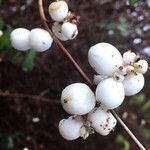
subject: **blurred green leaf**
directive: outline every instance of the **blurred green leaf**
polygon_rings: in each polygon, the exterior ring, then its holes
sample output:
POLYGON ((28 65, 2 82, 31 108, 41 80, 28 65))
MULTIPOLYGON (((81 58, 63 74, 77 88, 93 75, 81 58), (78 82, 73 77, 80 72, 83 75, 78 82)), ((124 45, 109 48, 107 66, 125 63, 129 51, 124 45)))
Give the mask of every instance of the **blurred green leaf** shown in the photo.
POLYGON ((20 51, 16 51, 16 53, 12 55, 11 60, 12 63, 16 63, 21 56, 22 53, 20 51))
POLYGON ((25 72, 32 70, 34 62, 35 57, 36 55, 35 51, 31 50, 30 50, 27 55, 25 59, 22 64, 22 70, 25 72))
POLYGON ((141 111, 144 112, 149 112, 150 110, 150 100, 149 100, 142 106, 141 111))
POLYGON ((127 22, 126 18, 125 18, 122 16, 120 16, 119 19, 120 24, 124 24, 122 25, 127 24, 127 22))
POLYGON ((11 45, 10 38, 10 34, 12 30, 11 26, 10 28, 9 26, 6 31, 4 31, 3 35, 0 39, 0 51, 2 51, 10 49, 11 45))
POLYGON ((130 150, 130 144, 125 138, 125 137, 119 134, 118 134, 116 138, 116 142, 121 145, 121 150, 130 150))
POLYGON ((142 133, 144 137, 144 138, 149 139, 150 137, 150 129, 144 128, 142 129, 142 133))
POLYGON ((142 30, 140 28, 136 28, 135 31, 136 34, 140 36, 144 35, 143 34, 142 30))
POLYGON ((10 149, 14 148, 14 144, 13 139, 11 136, 6 136, 2 138, 2 144, 5 149, 10 149))
POLYGON ((139 0, 129 0, 130 7, 134 7, 135 3, 139 0))
POLYGON ((136 105, 140 106, 142 106, 140 105, 144 103, 146 99, 144 94, 138 94, 140 95, 136 95, 132 97, 129 101, 129 105, 136 105))
POLYGON ((96 26, 102 29, 111 30, 112 29, 116 29, 117 24, 115 23, 97 23, 96 26))
POLYGON ((125 25, 118 25, 117 28, 120 32, 120 35, 124 37, 128 37, 130 35, 130 31, 128 29, 125 25))
POLYGON ((24 136, 24 132, 22 131, 16 131, 16 132, 13 136, 17 137, 21 137, 24 136))
POLYGON ((0 29, 1 31, 4 25, 3 19, 1 17, 0 20, 0 29))

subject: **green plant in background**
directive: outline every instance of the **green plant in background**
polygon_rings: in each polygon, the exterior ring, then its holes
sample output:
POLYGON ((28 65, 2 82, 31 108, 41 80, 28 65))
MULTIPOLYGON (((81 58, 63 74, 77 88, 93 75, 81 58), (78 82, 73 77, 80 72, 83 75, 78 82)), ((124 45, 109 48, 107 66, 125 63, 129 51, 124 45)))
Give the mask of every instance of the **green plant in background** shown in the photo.
POLYGON ((15 138, 19 138, 24 136, 24 132, 22 131, 17 131, 13 134, 6 134, 1 132, 0 137, 0 143, 1 147, 3 147, 5 149, 14 149, 15 148, 15 144, 14 140, 15 138))
POLYGON ((150 100, 146 100, 146 98, 144 94, 138 94, 140 95, 133 96, 129 101, 129 105, 137 108, 139 111, 142 118, 141 123, 140 129, 142 134, 145 139, 149 139, 150 137, 150 129, 146 126, 149 126, 150 122, 150 115, 149 117, 150 111, 150 100))
POLYGON ((113 22, 105 23, 97 23, 96 26, 101 29, 110 30, 114 31, 114 30, 118 31, 119 35, 123 37, 128 37, 132 35, 130 34, 136 34, 138 36, 142 36, 143 34, 142 30, 138 27, 135 28, 134 31, 129 29, 128 26, 129 23, 128 22, 123 16, 120 16, 118 22, 111 23, 113 22))
POLYGON ((120 134, 118 134, 116 138, 116 143, 118 143, 121 147, 121 149, 119 150, 130 150, 131 148, 129 141, 122 135, 120 134))
MULTIPOLYGON (((36 54, 36 52, 31 50, 25 53, 21 53, 21 52, 14 50, 16 51, 13 51, 12 50, 11 46, 10 37, 10 33, 12 32, 13 28, 10 26, 5 25, 5 24, 2 18, 0 18, 0 30, 4 31, 3 32, 3 34, 0 38, 0 52, 8 51, 12 51, 12 52, 8 54, 11 54, 9 55, 9 59, 12 63, 17 64, 19 64, 21 66, 22 70, 26 72, 32 70, 33 67, 36 54)), ((1 61, 3 61, 2 59, 1 57, 1 61)))
POLYGON ((133 8, 138 0, 129 0, 130 7, 132 7, 133 8))
POLYGON ((2 18, 0 18, 0 30, 4 31, 3 32, 3 34, 0 38, 0 51, 4 51, 10 49, 11 45, 10 40, 9 40, 10 38, 10 34, 12 30, 12 27, 11 26, 7 26, 5 29, 5 25, 2 18))

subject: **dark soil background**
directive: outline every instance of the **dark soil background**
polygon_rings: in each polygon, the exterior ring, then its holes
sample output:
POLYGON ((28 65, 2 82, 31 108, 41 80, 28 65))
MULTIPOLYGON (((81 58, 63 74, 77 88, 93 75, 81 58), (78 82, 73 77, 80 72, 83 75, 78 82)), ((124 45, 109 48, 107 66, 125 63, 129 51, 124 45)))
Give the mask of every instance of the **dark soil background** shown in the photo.
MULTIPOLYGON (((119 150, 121 149, 120 145, 116 143, 115 139, 118 134, 121 134, 130 142, 132 150, 138 150, 137 146, 135 145, 127 134, 118 123, 116 130, 106 137, 96 134, 92 135, 85 141, 81 139, 69 142, 64 140, 59 134, 57 126, 60 120, 69 116, 56 101, 60 101, 60 95, 63 88, 69 84, 76 82, 85 82, 74 68, 64 56, 57 46, 54 43, 50 50, 43 53, 38 53, 36 59, 33 69, 27 73, 23 72, 20 66, 16 64, 12 64, 7 57, 9 52, 1 52, 0 55, 4 59, 0 64, 0 93, 6 91, 10 93, 35 95, 41 97, 45 97, 49 99, 49 102, 35 100, 31 98, 22 98, 11 96, 0 96, 0 136, 1 140, 0 145, 0 150, 4 150, 5 149, 2 143, 4 136, 9 136, 13 137, 14 147, 15 150, 82 150, 119 150)), ((150 27, 148 30, 144 29, 145 25, 150 25, 150 2, 148 6, 148 1, 139 1, 134 8, 130 8, 128 1, 106 0, 70 0, 68 3, 71 10, 81 17, 79 28, 79 36, 74 40, 63 43, 75 59, 91 79, 94 74, 94 72, 88 63, 87 55, 89 47, 101 41, 108 42, 118 47, 121 52, 130 49, 141 54, 142 57, 149 61, 150 53, 150 27), (120 16, 125 17, 128 23, 127 28, 132 31, 137 27, 143 30, 143 36, 139 36, 134 33, 126 37, 121 36, 118 30, 114 30, 114 32, 111 36, 112 31, 100 28, 96 25, 102 23, 117 23, 120 16), (133 42, 136 38, 140 38, 141 42, 139 43, 133 42)), ((15 28, 20 27, 26 27, 29 29, 36 27, 41 27, 41 23, 39 17, 37 5, 37 0, 4 0, 0 5, 0 17, 2 17, 7 25, 11 25, 15 28)), ((137 106, 128 106, 128 99, 127 97, 124 104, 123 104, 118 112, 121 117, 124 112, 128 112, 129 117, 124 121, 145 146, 150 150, 150 139, 145 139, 140 128, 140 122, 142 118, 141 112, 139 110, 137 106)), ((145 75, 146 79, 145 87, 142 92, 146 95, 146 100, 150 99, 150 71, 145 75)), ((44 0, 45 10, 46 14, 50 0, 44 0)), ((150 127, 150 124, 145 125, 150 127)), ((11 51, 15 51, 12 48, 11 51)))

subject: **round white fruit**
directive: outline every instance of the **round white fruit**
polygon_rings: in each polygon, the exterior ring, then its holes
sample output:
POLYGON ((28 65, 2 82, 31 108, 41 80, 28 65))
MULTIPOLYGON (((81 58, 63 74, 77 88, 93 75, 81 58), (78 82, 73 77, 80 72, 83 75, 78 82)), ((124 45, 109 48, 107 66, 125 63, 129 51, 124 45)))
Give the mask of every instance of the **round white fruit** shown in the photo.
POLYGON ((13 30, 10 35, 10 38, 12 46, 16 49, 21 51, 25 51, 29 49, 30 49, 30 44, 29 37, 30 31, 24 28, 18 28, 14 30, 13 30))
POLYGON ((89 61, 90 64, 97 73, 102 75, 111 76, 117 71, 119 67, 123 65, 123 60, 121 55, 119 51, 112 45, 108 43, 101 43, 97 44, 91 47, 88 53, 88 57, 89 61))
POLYGON ((88 114, 88 119, 91 123, 91 125, 95 130, 95 131, 104 136, 108 135, 110 132, 111 131, 113 130, 117 123, 117 121, 111 113, 100 107, 98 108, 96 108, 88 114))
POLYGON ((57 22, 55 22, 52 27, 52 30, 56 37, 62 41, 66 41, 69 39, 65 37, 62 33, 61 28, 61 24, 60 24, 57 22))
POLYGON ((51 47, 53 40, 49 33, 45 30, 40 28, 34 28, 36 29, 32 29, 30 33, 30 44, 32 49, 38 52, 42 52, 47 50, 51 47))
POLYGON ((103 80, 107 78, 108 78, 108 76, 98 75, 94 75, 93 83, 96 85, 97 85, 103 80))
POLYGON ((61 98, 61 102, 64 109, 64 110, 70 114, 78 115, 82 115, 86 114, 92 110, 95 106, 96 102, 94 93, 92 91, 86 84, 80 83, 75 83, 68 86, 62 91, 61 98))
POLYGON ((127 75, 124 80, 123 83, 124 88, 125 92, 125 95, 128 96, 134 95, 141 91, 144 85, 144 78, 143 74, 137 73, 134 73, 127 75))
POLYGON ((51 3, 49 6, 49 13, 51 17, 54 21, 58 21, 59 22, 64 20, 65 17, 66 19, 68 12, 68 6, 66 2, 64 1, 58 1, 51 3))
POLYGON ((4 31, 0 30, 0 37, 3 36, 3 32, 4 31))
POLYGON ((148 62, 145 60, 140 60, 134 64, 135 70, 138 72, 143 74, 147 72, 148 68, 148 62))
POLYGON ((102 103, 100 104, 103 105, 108 109, 112 109, 116 108, 121 105, 123 101, 125 96, 124 89, 122 82, 116 81, 116 80, 112 78, 109 78, 104 80, 99 83, 96 89, 96 100, 102 103))
POLYGON ((124 65, 129 65, 135 62, 135 61, 137 57, 135 53, 131 51, 128 51, 124 53, 123 56, 124 65))
POLYGON ((66 22, 62 24, 62 28, 61 29, 64 36, 71 40, 72 39, 73 39, 77 36, 78 32, 77 25, 69 22, 66 22))
POLYGON ((62 119, 59 123, 59 131, 62 137, 67 140, 74 140, 80 137, 80 132, 81 128, 83 125, 83 124, 82 120, 78 119, 77 120, 75 116, 72 116, 67 119, 62 119))

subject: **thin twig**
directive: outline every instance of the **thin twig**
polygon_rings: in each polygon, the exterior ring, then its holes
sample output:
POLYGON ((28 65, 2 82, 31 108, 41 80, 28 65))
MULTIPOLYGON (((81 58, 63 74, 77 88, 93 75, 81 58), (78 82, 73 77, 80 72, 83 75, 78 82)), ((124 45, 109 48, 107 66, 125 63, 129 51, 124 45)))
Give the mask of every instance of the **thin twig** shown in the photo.
POLYGON ((46 19, 43 8, 43 1, 41 0, 37 1, 39 2, 39 12, 41 19, 41 21, 44 27, 49 33, 57 45, 60 49, 62 52, 63 50, 63 52, 68 59, 78 71, 84 79, 86 79, 87 82, 91 87, 92 83, 91 81, 81 68, 73 58, 67 50, 61 43, 57 38, 52 32, 49 27, 46 21, 46 19))
MULTIPOLYGON (((49 27, 46 21, 46 19, 43 7, 43 0, 38 0, 39 11, 41 19, 41 21, 44 27, 49 33, 53 39, 54 41, 60 49, 65 55, 69 61, 73 64, 76 69, 85 80, 91 87, 94 87, 93 83, 88 77, 77 63, 70 54, 67 50, 57 38, 52 32, 49 27)), ((118 121, 128 134, 141 150, 146 150, 146 149, 136 137, 127 126, 120 117, 116 114, 114 110, 111 110, 111 111, 114 115, 115 117, 118 121)))
POLYGON ((5 91, 5 92, 0 91, 0 97, 6 97, 21 98, 32 99, 33 100, 46 102, 47 103, 60 104, 60 102, 59 101, 51 100, 48 98, 40 96, 34 95, 25 94, 19 93, 10 93, 9 91, 5 91))

